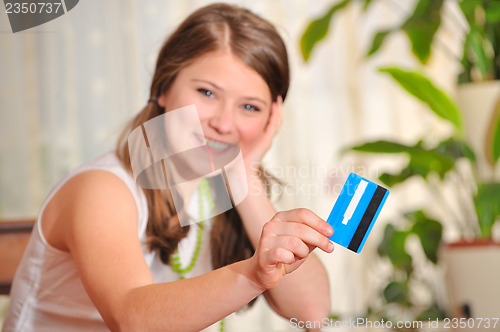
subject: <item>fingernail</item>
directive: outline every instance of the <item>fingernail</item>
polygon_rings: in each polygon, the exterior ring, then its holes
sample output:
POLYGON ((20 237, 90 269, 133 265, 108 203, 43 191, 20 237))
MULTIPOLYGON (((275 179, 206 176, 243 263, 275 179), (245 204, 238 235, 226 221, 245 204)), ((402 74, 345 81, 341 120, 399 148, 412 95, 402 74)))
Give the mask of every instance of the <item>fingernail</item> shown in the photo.
POLYGON ((328 250, 333 251, 334 250, 334 246, 333 242, 330 241, 328 245, 328 250))
POLYGON ((332 227, 331 226, 327 228, 327 232, 326 230, 328 236, 329 236, 333 235, 334 231, 332 227))

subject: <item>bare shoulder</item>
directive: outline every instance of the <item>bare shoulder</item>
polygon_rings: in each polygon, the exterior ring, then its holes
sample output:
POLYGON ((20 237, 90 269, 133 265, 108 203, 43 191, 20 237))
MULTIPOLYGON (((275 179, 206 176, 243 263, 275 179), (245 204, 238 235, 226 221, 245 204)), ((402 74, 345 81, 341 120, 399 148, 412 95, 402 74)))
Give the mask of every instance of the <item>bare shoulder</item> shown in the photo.
POLYGON ((110 226, 115 222, 119 222, 123 226, 128 223, 135 228, 137 224, 137 208, 133 195, 123 180, 111 172, 100 170, 91 170, 79 174, 72 178, 62 186, 47 205, 42 217, 42 227, 44 235, 49 243, 60 250, 69 251, 68 240, 75 231, 80 232, 87 228, 106 227, 102 224, 108 222, 110 226))
POLYGON ((57 248, 69 252, 87 293, 103 317, 112 317, 111 313, 122 306, 122 300, 131 289, 150 284, 155 282, 144 258, 137 230, 137 209, 133 195, 125 183, 118 176, 106 171, 87 171, 76 176, 67 182, 52 199, 43 215, 42 226, 50 244, 57 248))

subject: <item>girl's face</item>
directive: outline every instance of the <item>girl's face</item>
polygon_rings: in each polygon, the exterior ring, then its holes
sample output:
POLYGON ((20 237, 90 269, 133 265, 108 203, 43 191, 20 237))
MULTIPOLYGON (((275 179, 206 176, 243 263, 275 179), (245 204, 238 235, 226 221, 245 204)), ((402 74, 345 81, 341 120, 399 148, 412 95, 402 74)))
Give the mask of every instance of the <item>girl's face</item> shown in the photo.
POLYGON ((223 153, 231 147, 226 143, 238 144, 244 156, 256 145, 263 134, 269 119, 272 101, 270 89, 264 80, 258 73, 229 51, 216 51, 203 56, 196 60, 192 64, 180 71, 174 82, 168 91, 159 97, 158 103, 168 111, 189 105, 195 104, 198 112, 205 138, 209 146, 214 153, 223 153))

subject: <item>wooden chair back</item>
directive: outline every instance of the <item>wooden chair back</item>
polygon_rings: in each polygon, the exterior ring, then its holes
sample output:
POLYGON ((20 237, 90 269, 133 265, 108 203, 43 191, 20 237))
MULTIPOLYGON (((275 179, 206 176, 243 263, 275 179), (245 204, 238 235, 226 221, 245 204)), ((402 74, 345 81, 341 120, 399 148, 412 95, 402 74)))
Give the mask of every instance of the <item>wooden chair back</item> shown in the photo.
POLYGON ((35 220, 26 220, 4 221, 0 220, 0 294, 9 294, 13 278, 20 262, 28 242, 35 220))

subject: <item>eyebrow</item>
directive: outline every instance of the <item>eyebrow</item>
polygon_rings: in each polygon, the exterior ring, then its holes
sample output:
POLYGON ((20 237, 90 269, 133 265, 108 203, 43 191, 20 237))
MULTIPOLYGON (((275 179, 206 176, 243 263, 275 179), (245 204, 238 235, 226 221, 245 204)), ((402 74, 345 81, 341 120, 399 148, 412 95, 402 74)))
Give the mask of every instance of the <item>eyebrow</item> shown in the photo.
POLYGON ((193 82, 199 82, 208 84, 216 88, 216 89, 224 91, 225 90, 221 87, 210 81, 202 79, 192 79, 193 82))
MULTIPOLYGON (((201 79, 192 79, 193 82, 199 82, 204 83, 210 85, 219 90, 224 91, 225 91, 223 88, 212 82, 207 80, 201 79)), ((268 104, 268 103, 262 99, 257 97, 248 96, 244 96, 243 98, 251 101, 257 101, 263 103, 267 108, 268 104)))

